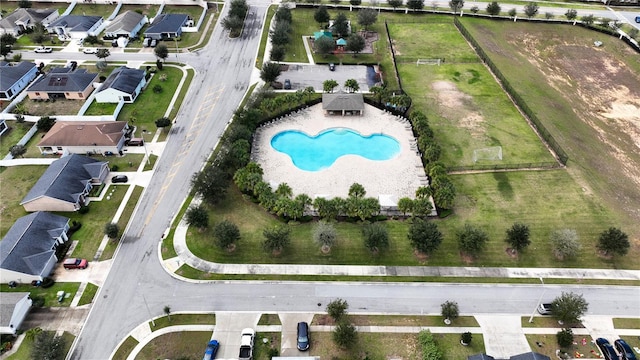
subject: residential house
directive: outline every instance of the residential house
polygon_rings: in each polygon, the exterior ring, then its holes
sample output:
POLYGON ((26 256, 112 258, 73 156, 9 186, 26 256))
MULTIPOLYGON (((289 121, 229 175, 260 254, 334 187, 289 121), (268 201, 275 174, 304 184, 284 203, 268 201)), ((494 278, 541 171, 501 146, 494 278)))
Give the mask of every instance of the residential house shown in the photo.
POLYGON ((26 87, 30 82, 36 78, 38 70, 35 64, 27 61, 23 61, 15 65, 12 65, 6 62, 0 62, 0 100, 11 100, 26 87))
POLYGON ((0 34, 10 34, 14 36, 17 36, 34 27, 36 23, 40 23, 46 27, 60 16, 57 9, 44 9, 22 8, 18 8, 13 12, 0 20, 0 34))
POLYGON ((189 18, 187 14, 161 14, 156 16, 148 29, 144 32, 144 37, 159 40, 172 39, 181 36, 182 32, 182 27, 185 26, 189 18))
POLYGON ((364 110, 364 101, 362 93, 322 93, 322 105, 323 109, 327 115, 362 115, 364 110))
POLYGON ((66 217, 45 212, 35 212, 18 219, 9 230, 0 243, 0 282, 5 283, 13 281, 20 283, 28 283, 35 280, 41 280, 50 275, 58 259, 55 253, 57 247, 68 241, 69 219, 66 217))
POLYGON ((70 154, 54 161, 22 200, 20 204, 29 212, 42 211, 76 211, 88 203, 87 197, 92 187, 103 183, 109 174, 108 163, 77 154, 70 154))
POLYGON ((32 301, 28 292, 3 292, 2 296, 2 300, 0 303, 0 334, 5 335, 11 335, 15 336, 17 332, 28 313, 32 304, 32 301))
POLYGON ((46 28, 50 33, 54 33, 60 37, 76 39, 82 39, 89 35, 98 35, 94 32, 103 24, 103 18, 100 16, 67 15, 66 15, 59 18, 47 26, 46 28))
POLYGON ((121 121, 88 122, 70 121, 56 121, 54 125, 45 135, 37 145, 42 154, 116 154, 120 152, 124 146, 126 136, 130 130, 127 122, 121 121))
POLYGON ((27 93, 30 99, 53 99, 57 98, 74 99, 86 99, 94 89, 93 83, 98 79, 98 73, 89 73, 84 69, 76 69, 59 67, 51 69, 51 71, 37 80, 27 89, 27 93))
POLYGON ((118 103, 123 100, 126 103, 133 103, 146 84, 146 70, 128 68, 123 66, 115 69, 112 72, 96 92, 95 97, 96 102, 101 103, 118 103))
POLYGON ((105 29, 105 33, 104 38, 109 40, 120 37, 135 38, 141 29, 148 21, 147 17, 134 11, 129 10, 117 16, 105 29))

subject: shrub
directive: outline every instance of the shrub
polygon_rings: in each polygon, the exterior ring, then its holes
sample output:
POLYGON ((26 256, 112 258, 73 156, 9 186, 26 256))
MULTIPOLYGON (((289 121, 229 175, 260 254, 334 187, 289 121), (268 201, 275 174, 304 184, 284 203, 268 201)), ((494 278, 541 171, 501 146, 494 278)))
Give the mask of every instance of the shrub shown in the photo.
POLYGON ((314 228, 313 234, 313 238, 316 243, 321 246, 326 246, 330 247, 334 245, 337 237, 337 233, 335 227, 331 224, 320 220, 314 228))
POLYGON ((441 314, 443 318, 451 320, 455 320, 459 315, 459 311, 457 302, 449 301, 447 301, 442 304, 441 305, 441 314))
POLYGON ((470 344, 472 340, 472 334, 469 332, 465 332, 461 334, 461 342, 466 345, 470 344))
POLYGON ((216 241, 216 244, 221 248, 226 249, 240 239, 240 232, 237 226, 232 222, 227 220, 223 220, 215 225, 213 229, 213 235, 216 241))
POLYGON ((328 315, 336 321, 336 322, 343 318, 347 313, 348 305, 347 301, 339 298, 328 303, 326 308, 328 315))
POLYGON ((48 288, 52 287, 55 283, 55 281, 50 277, 45 277, 42 282, 40 286, 43 288, 48 288))
POLYGON ((389 236, 387 228, 383 224, 379 223, 372 223, 364 226, 362 231, 364 239, 364 243, 366 248, 373 252, 376 252, 380 250, 389 246, 389 236))
POLYGON ((434 337, 429 330, 422 330, 418 335, 418 341, 422 351, 422 360, 441 360, 443 356, 441 350, 439 349, 434 337))
POLYGON ((152 90, 153 90, 154 93, 159 94, 163 92, 163 90, 162 86, 158 85, 155 85, 152 90))
POLYGON ((558 259, 563 260, 572 258, 577 255, 581 248, 578 235, 576 231, 572 229, 561 229, 553 232, 550 236, 550 240, 552 244, 554 254, 558 259))
POLYGON ((572 328, 565 328, 557 333, 556 336, 557 341, 558 345, 560 348, 565 349, 571 347, 573 343, 573 333, 571 329, 572 328))
POLYGON ((115 164, 111 166, 111 171, 116 172, 119 170, 119 166, 115 164))
POLYGON ((85 205, 83 207, 82 205, 78 211, 79 214, 85 214, 89 212, 89 206, 85 205))

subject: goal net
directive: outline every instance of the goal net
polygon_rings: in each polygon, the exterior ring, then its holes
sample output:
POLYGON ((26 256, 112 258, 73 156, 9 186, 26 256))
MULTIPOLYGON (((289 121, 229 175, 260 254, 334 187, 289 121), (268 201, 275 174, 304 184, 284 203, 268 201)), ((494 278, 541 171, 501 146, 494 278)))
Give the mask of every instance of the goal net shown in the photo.
POLYGON ((441 59, 439 58, 435 59, 418 59, 416 63, 416 65, 440 65, 441 63, 441 59))
POLYGON ((474 150, 473 155, 473 162, 475 163, 482 160, 502 160, 502 146, 497 146, 495 147, 483 148, 474 150))

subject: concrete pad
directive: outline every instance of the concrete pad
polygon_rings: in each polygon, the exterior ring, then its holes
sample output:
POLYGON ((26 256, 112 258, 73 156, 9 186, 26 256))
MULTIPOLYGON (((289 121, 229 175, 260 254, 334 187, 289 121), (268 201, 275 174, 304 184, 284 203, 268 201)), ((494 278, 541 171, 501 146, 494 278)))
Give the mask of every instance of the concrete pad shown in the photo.
MULTIPOLYGON (((67 270, 60 266, 57 267, 54 273, 54 277, 57 282, 89 282, 98 286, 102 286, 111 267, 113 260, 100 261, 89 261, 89 266, 85 269, 79 269, 67 270)), ((73 258, 73 255, 69 256, 73 258)))
MULTIPOLYGON (((281 350, 280 352, 281 356, 294 356, 298 357, 309 356, 309 351, 299 351, 297 348, 297 323, 302 322, 307 322, 309 325, 313 319, 313 313, 281 313, 279 316, 282 326, 281 343, 281 350)), ((313 334, 310 335, 310 339, 311 337, 313 334)))
POLYGON ((481 327, 483 334, 485 346, 485 353, 499 359, 507 359, 514 355, 532 351, 527 341, 521 326, 521 317, 511 315, 507 316, 501 315, 476 315, 475 318, 481 327))
POLYGON ((361 65, 342 65, 336 64, 335 71, 330 71, 328 65, 291 64, 289 64, 287 71, 282 72, 277 80, 283 83, 285 79, 291 79, 292 91, 303 89, 309 86, 313 86, 315 90, 320 91, 323 89, 323 82, 328 79, 336 80, 339 85, 336 90, 343 89, 343 85, 347 79, 355 79, 358 83, 361 92, 368 92, 369 88, 367 81, 367 66, 361 65))
POLYGON ((590 316, 583 316, 582 321, 583 326, 586 328, 593 339, 594 340, 601 337, 606 339, 613 343, 613 341, 619 338, 618 334, 613 324, 612 318, 609 316, 596 316, 592 315, 590 316))
POLYGON ((241 338, 241 330, 245 328, 251 328, 255 329, 262 313, 246 313, 224 312, 216 312, 216 325, 211 339, 219 340, 220 346, 216 359, 237 359, 238 357, 241 338))

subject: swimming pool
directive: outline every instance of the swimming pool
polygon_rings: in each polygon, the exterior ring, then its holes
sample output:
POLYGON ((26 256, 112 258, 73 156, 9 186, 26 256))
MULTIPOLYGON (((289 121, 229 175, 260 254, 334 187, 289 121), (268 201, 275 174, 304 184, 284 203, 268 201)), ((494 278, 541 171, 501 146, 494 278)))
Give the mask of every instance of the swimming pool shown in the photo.
POLYGON ((274 135, 271 140, 271 146, 277 151, 287 154, 295 166, 302 170, 309 171, 317 171, 328 168, 340 157, 346 155, 356 155, 374 161, 380 161, 392 159, 400 152, 400 144, 396 139, 384 134, 375 134, 368 136, 363 136, 354 130, 343 128, 333 128, 323 131, 314 138, 298 130, 287 130, 274 135))

